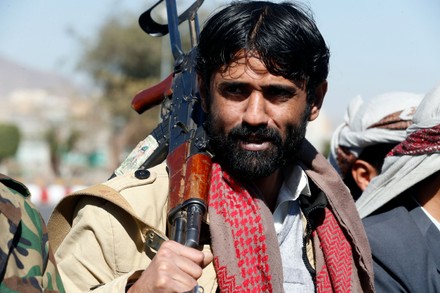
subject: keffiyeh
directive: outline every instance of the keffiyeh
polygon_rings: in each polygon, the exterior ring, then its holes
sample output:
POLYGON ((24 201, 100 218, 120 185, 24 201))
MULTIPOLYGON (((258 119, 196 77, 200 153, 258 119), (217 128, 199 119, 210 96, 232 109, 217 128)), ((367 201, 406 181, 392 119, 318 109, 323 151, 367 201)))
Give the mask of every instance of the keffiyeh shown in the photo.
MULTIPOLYGON (((216 270, 219 287, 221 292, 283 292, 283 282, 282 263, 277 239, 271 212, 260 198, 244 187, 221 169, 220 165, 213 163, 209 203, 210 227, 214 257, 214 266, 216 270)), ((324 263, 316 273, 316 288, 318 293, 325 292, 349 292, 352 280, 353 268, 353 258, 351 245, 336 217, 329 207, 325 207, 322 222, 313 233, 319 240, 324 263)))

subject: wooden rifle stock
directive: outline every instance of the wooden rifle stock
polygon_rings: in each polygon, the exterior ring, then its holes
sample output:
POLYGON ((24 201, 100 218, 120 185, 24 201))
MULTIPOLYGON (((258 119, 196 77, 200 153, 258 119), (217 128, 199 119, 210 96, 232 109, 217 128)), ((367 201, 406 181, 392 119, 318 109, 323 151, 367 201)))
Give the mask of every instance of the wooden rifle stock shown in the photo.
POLYGON ((136 94, 132 101, 131 106, 138 114, 141 114, 148 110, 154 106, 161 104, 164 98, 172 95, 172 90, 173 74, 170 74, 169 76, 155 86, 145 89, 141 91, 136 94))
POLYGON ((168 155, 167 160, 169 171, 170 180, 168 221, 171 225, 170 238, 187 246, 193 247, 197 247, 199 243, 201 223, 207 210, 211 168, 212 163, 210 154, 204 153, 198 153, 190 155, 190 147, 189 143, 184 143, 177 148, 174 152, 168 155))

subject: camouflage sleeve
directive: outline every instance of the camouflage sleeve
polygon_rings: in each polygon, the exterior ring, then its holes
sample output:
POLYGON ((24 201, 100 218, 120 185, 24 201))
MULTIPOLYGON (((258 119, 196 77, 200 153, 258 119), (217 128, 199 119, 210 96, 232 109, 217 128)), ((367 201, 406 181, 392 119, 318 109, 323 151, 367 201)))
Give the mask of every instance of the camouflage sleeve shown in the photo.
POLYGON ((65 292, 61 279, 56 266, 54 258, 49 246, 47 229, 44 221, 38 211, 28 198, 29 193, 27 189, 18 191, 5 185, 0 182, 0 232, 0 275, 0 292, 65 292))

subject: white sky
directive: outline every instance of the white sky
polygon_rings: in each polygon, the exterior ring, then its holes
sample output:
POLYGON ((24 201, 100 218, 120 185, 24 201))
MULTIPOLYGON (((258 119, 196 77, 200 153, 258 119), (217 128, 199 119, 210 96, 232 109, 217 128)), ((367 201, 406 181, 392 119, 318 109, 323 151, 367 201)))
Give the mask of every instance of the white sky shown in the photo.
MULTIPOLYGON (((366 1, 340 0, 331 1, 321 0, 310 0, 305 2, 314 11, 315 19, 331 50, 329 88, 323 108, 325 112, 335 124, 341 122, 349 100, 359 94, 367 100, 376 95, 391 91, 406 91, 418 93, 425 93, 440 82, 440 0, 370 0, 366 1)), ((73 77, 79 74, 73 71, 81 48, 71 32, 80 37, 91 38, 107 17, 129 11, 139 15, 150 6, 153 1, 119 0, 102 0, 98 1, 82 0, 73 1, 63 0, 0 0, 0 55, 31 67, 48 71, 55 71, 73 77)), ((225 1, 206 0, 202 7, 212 9, 225 1)))

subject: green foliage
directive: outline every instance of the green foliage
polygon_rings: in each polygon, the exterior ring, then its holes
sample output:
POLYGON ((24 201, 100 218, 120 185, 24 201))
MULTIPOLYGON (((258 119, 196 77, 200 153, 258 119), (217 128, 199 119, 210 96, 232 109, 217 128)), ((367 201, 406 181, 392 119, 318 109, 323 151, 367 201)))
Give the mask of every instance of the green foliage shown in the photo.
POLYGON ((155 107, 142 115, 135 112, 131 107, 131 101, 137 93, 158 83, 161 71, 162 50, 171 51, 169 47, 162 49, 163 38, 149 36, 140 27, 138 23, 138 15, 128 14, 110 18, 101 28, 97 36, 86 45, 79 64, 79 68, 86 72, 102 90, 102 96, 100 100, 102 107, 107 110, 110 115, 114 135, 124 135, 124 147, 130 148, 134 146, 157 126, 159 115, 159 107, 155 107), (118 131, 123 129, 123 133, 118 131))
POLYGON ((20 141, 21 135, 19 129, 16 125, 12 124, 0 124, 0 162, 6 158, 12 157, 16 154, 20 141))
POLYGON ((151 86, 157 82, 160 74, 161 50, 162 39, 151 37, 141 30, 137 21, 138 17, 132 15, 126 19, 122 17, 114 18, 109 19, 102 27, 96 39, 88 45, 84 52, 80 62, 80 69, 86 71, 101 88, 103 92, 103 103, 113 116, 123 117, 127 122, 134 113, 130 106, 131 100, 138 91, 151 86))
MULTIPOLYGON (((131 102, 135 94, 158 83, 161 74, 168 75, 167 72, 161 72, 161 61, 166 65, 173 64, 169 42, 169 36, 159 37, 151 37, 141 29, 138 23, 139 15, 126 14, 110 18, 101 28, 96 37, 86 43, 78 68, 85 71, 102 90, 101 104, 110 114, 112 122, 113 134, 124 136, 124 147, 133 147, 157 126, 159 115, 159 107, 155 107, 140 116, 131 108, 131 102)), ((181 25, 181 37, 184 48, 189 47, 189 32, 185 31, 186 23, 181 25)))
POLYGON ((49 146, 50 161, 52 169, 57 176, 61 175, 60 171, 60 167, 62 156, 72 151, 76 144, 81 138, 81 133, 75 129, 71 130, 68 136, 63 138, 59 133, 59 129, 55 126, 51 126, 47 131, 44 136, 45 140, 49 146))

